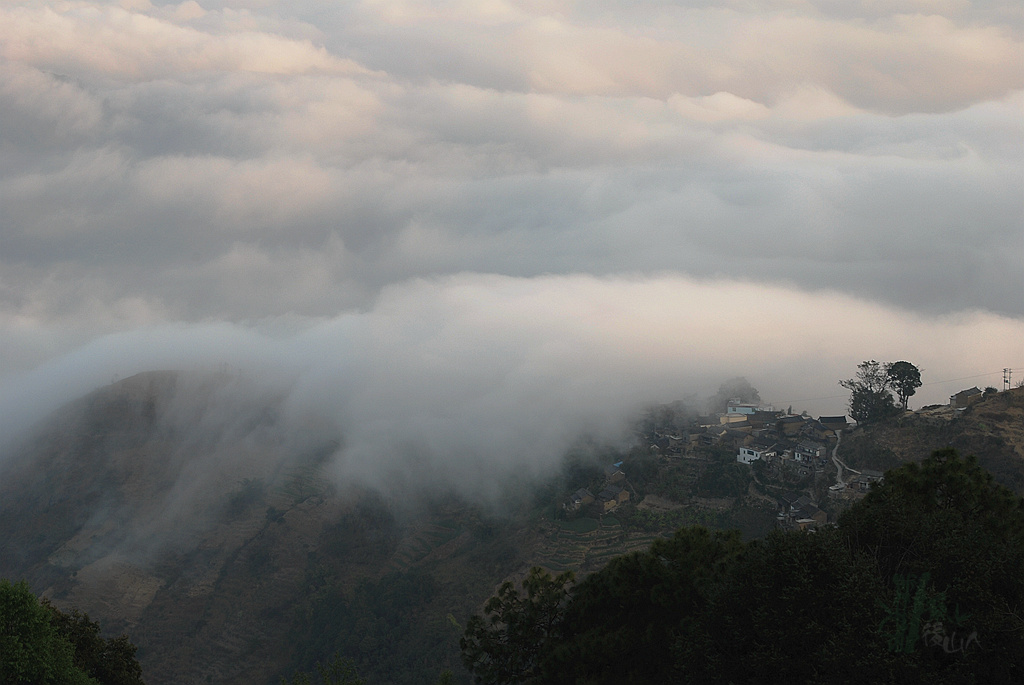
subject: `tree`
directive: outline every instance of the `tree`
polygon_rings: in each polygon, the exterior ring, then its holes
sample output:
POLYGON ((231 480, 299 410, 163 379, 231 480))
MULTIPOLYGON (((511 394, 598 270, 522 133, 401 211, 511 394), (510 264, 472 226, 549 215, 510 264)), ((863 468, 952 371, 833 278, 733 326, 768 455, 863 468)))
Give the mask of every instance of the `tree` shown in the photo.
POLYGON ((656 539, 648 550, 617 557, 574 588, 543 664, 543 682, 614 683, 651 683, 674 682, 672 648, 683 621, 703 610, 707 588, 722 576, 729 563, 744 547, 738 531, 711 531, 701 526, 679 529, 671 539, 656 539))
POLYGON ((721 384, 717 393, 708 400, 708 411, 713 414, 725 412, 729 399, 736 399, 744 403, 759 403, 761 399, 758 390, 751 385, 745 377, 736 377, 721 384))
POLYGON ((724 571, 698 615, 685 622, 675 644, 676 682, 725 683, 842 683, 885 682, 885 649, 875 633, 882 614, 872 599, 880 588, 871 561, 865 556, 852 553, 833 529, 826 528, 813 532, 775 532, 749 543, 724 571))
POLYGON ((907 411, 908 400, 922 384, 920 370, 910 362, 904 361, 898 361, 886 365, 886 375, 890 386, 896 394, 904 410, 907 411))
POLYGON ((36 685, 54 684, 65 685, 98 685, 98 681, 92 678, 74 664, 75 649, 71 642, 60 634, 58 628, 51 620, 51 612, 35 596, 24 581, 13 584, 5 579, 0 579, 0 683, 7 685, 31 684, 36 685))
POLYGON ((491 623, 474 616, 462 644, 465 662, 481 683, 588 683, 594 685, 640 683, 872 682, 905 685, 1024 683, 1024 500, 999 485, 970 457, 964 459, 948 448, 922 461, 887 471, 884 482, 841 515, 838 526, 798 532, 777 532, 745 544, 736 532, 713 532, 697 527, 681 529, 670 539, 657 539, 648 550, 617 557, 573 588, 564 604, 566 584, 537 568, 524 583, 525 599, 508 582, 486 606, 491 623))
POLYGON ((74 648, 74 664, 104 685, 143 685, 141 667, 135 656, 137 649, 124 634, 116 638, 106 639, 100 636, 101 628, 97 623, 90 620, 88 614, 81 613, 76 608, 64 613, 50 604, 45 598, 41 603, 51 611, 51 620, 61 636, 68 640, 74 648))
POLYGON ((859 363, 856 377, 838 382, 841 386, 851 391, 850 416, 859 422, 876 421, 890 416, 896 412, 896 406, 890 391, 890 382, 887 365, 874 360, 859 363))
POLYGON ((882 580, 888 588, 889 607, 919 608, 922 604, 937 605, 944 615, 936 624, 947 637, 959 631, 961 638, 976 634, 977 642, 968 650, 948 652, 945 645, 924 642, 927 615, 903 611, 897 635, 891 635, 904 651, 897 668, 914 668, 913 674, 897 673, 900 682, 1024 682, 1024 573, 1024 500, 995 482, 973 457, 961 458, 955 449, 938 450, 919 464, 910 463, 887 472, 884 482, 839 518, 839 529, 852 548, 875 560, 882 580))
POLYGON ((749 468, 736 462, 733 453, 729 453, 730 461, 726 463, 714 462, 708 464, 696 485, 696 492, 702 496, 715 497, 734 497, 743 496, 747 491, 751 478, 751 472, 749 468))
POLYGON ((484 607, 485 618, 477 614, 470 618, 460 643, 466 668, 473 672, 478 683, 490 684, 526 682, 539 677, 542 652, 555 626, 561 617, 570 584, 574 581, 574 575, 570 570, 554 577, 539 567, 533 567, 521 584, 526 596, 520 594, 511 581, 506 581, 484 607))

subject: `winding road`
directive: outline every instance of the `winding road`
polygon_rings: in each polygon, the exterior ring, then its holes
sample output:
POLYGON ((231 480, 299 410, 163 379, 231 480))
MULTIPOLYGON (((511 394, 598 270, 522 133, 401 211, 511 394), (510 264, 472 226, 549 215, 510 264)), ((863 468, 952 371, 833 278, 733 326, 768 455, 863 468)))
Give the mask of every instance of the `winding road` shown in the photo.
POLYGON ((841 438, 842 433, 840 431, 836 433, 837 441, 835 446, 832 451, 832 459, 837 469, 837 481, 836 485, 845 486, 843 478, 843 470, 844 466, 838 459, 837 453, 841 438))
POLYGON ((839 445, 841 441, 842 432, 837 432, 837 442, 832 451, 832 459, 837 469, 837 485, 845 487, 845 483, 843 479, 843 473, 844 469, 854 474, 861 475, 860 471, 851 468, 839 460, 837 454, 839 445))

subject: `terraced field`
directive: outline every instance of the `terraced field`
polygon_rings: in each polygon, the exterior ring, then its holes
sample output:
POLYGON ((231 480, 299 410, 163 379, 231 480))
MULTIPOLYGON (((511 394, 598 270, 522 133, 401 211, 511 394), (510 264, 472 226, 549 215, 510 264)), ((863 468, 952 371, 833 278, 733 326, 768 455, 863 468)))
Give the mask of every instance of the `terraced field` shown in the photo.
POLYGON ((441 521, 421 524, 413 531, 402 539, 391 559, 388 566, 388 571, 406 571, 415 564, 423 560, 434 551, 446 544, 455 540, 462 532, 458 525, 452 522, 441 521))
POLYGON ((583 574, 598 570, 614 557, 633 551, 646 549, 659 535, 655 533, 634 534, 626 532, 617 518, 607 516, 600 520, 585 518, 569 521, 552 521, 545 537, 530 563, 557 573, 568 570, 583 574))
POLYGON ((293 469, 285 478, 285 482, 275 490, 276 494, 288 498, 292 504, 297 504, 315 496, 323 496, 329 488, 329 481, 320 475, 320 469, 314 464, 293 469))

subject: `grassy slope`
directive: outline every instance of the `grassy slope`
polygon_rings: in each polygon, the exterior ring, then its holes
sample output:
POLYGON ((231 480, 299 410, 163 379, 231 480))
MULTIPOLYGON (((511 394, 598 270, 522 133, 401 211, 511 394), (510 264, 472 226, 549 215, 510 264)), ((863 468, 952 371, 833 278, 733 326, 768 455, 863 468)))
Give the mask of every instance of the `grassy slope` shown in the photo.
POLYGON ((960 413, 944 408, 908 413, 903 416, 860 428, 842 442, 839 455, 852 467, 884 470, 905 462, 920 460, 936 449, 951 446, 963 453, 976 455, 981 465, 993 474, 998 482, 1024 496, 1024 387, 997 393, 973 404, 960 413))

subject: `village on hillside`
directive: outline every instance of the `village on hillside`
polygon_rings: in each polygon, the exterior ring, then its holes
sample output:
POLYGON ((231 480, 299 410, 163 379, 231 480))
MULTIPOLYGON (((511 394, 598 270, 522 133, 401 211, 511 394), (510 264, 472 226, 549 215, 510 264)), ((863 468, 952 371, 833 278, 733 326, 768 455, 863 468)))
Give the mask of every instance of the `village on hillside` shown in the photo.
MULTIPOLYGON (((850 468, 838 458, 837 449, 844 433, 849 433, 857 424, 845 415, 816 417, 777 410, 770 405, 733 398, 728 400, 724 412, 689 418, 682 427, 679 420, 650 422, 637 435, 642 452, 670 468, 674 464, 707 463, 726 454, 736 464, 748 468, 762 500, 772 499, 776 506, 776 526, 785 529, 812 529, 835 521, 835 514, 866 495, 872 485, 883 481, 885 475, 878 470, 850 468)), ((664 507, 664 497, 639 492, 624 470, 624 462, 620 461, 604 467, 604 478, 598 488, 579 487, 563 501, 561 509, 568 517, 583 516, 599 518, 631 502, 641 507, 651 498, 664 507)), ((990 393, 974 386, 950 396, 948 405, 932 405, 920 411, 954 414, 990 393)), ((673 506, 725 507, 736 498, 708 499, 691 494, 684 502, 676 502, 673 506)))

